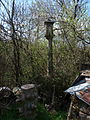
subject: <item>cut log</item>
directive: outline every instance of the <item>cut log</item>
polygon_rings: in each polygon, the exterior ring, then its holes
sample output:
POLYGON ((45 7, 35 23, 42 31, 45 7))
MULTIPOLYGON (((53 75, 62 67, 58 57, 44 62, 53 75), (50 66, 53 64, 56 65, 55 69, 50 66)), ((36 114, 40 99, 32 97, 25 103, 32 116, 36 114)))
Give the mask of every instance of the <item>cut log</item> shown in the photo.
POLYGON ((37 94, 37 90, 35 85, 33 84, 27 84, 22 86, 21 87, 21 91, 22 91, 20 96, 18 96, 18 99, 20 99, 19 104, 18 102, 19 106, 19 112, 21 112, 21 116, 25 116, 25 117, 30 119, 31 120, 35 119, 36 115, 36 111, 37 99, 38 98, 37 94))

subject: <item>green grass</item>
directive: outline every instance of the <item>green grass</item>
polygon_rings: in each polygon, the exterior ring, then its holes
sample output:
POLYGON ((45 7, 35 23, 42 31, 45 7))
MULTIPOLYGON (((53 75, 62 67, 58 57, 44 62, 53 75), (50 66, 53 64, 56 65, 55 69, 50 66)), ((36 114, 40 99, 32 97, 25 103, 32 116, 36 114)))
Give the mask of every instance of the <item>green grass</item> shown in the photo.
POLYGON ((63 111, 57 112, 52 113, 54 112, 48 112, 43 105, 38 105, 37 109, 38 117, 37 115, 37 120, 66 120, 66 112, 61 112, 63 111))
MULTIPOLYGON (((50 112, 48 112, 43 105, 39 104, 38 106, 37 104, 37 115, 36 120, 66 120, 66 113, 61 111, 59 112, 54 112, 56 113, 50 112)), ((4 110, 3 115, 0 115, 0 120, 29 120, 24 118, 19 117, 19 116, 18 112, 14 109, 10 110, 6 111, 8 110, 4 110)))

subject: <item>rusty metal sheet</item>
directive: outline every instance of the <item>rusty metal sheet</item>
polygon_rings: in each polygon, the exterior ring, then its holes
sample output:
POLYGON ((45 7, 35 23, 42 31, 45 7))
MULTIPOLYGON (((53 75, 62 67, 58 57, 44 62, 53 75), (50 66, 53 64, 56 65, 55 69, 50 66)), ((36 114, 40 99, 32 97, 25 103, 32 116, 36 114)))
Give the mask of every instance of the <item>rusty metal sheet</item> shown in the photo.
POLYGON ((67 89, 65 92, 72 94, 72 95, 76 95, 79 99, 88 104, 88 105, 90 105, 90 77, 87 77, 87 75, 84 80, 84 83, 83 83, 83 79, 81 80, 81 82, 79 81, 79 82, 77 82, 77 85, 73 86, 67 89), (80 83, 82 83, 80 84, 80 83))

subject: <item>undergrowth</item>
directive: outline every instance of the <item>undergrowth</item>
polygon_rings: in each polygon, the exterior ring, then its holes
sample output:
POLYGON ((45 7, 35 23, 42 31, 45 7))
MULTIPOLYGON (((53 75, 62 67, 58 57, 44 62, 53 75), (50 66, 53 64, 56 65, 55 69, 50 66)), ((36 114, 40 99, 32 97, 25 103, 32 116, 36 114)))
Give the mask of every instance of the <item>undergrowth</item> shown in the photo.
MULTIPOLYGON (((37 104, 37 116, 35 120, 66 120, 66 113, 64 111, 56 112, 49 112, 45 109, 44 105, 39 104, 38 106, 37 104)), ((10 110, 6 111, 8 110, 4 110, 2 115, 0 115, 0 120, 32 120, 30 119, 26 119, 19 116, 18 112, 14 109, 10 110)))

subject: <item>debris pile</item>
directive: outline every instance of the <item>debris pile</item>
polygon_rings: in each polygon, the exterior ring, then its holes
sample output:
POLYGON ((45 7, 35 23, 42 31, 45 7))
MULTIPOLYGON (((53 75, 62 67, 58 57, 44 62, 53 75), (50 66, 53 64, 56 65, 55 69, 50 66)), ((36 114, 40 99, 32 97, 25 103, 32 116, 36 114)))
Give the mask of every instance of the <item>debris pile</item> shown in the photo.
MULTIPOLYGON (((90 71, 88 70, 84 70, 86 71, 82 71, 82 74, 81 72, 80 76, 77 77, 71 87, 64 92, 66 92, 71 94, 72 95, 72 99, 71 104, 70 106, 68 115, 67 120, 72 120, 70 119, 72 115, 71 114, 75 113, 75 111, 77 112, 76 119, 83 120, 90 120, 90 71)), ((75 115, 74 116, 75 118, 75 115)))
POLYGON ((37 91, 35 84, 28 84, 21 86, 21 88, 17 87, 13 88, 13 90, 9 89, 11 88, 5 87, 0 87, 0 110, 3 111, 1 110, 9 108, 10 110, 10 106, 14 104, 15 106, 16 104, 16 108, 20 114, 20 116, 23 116, 27 118, 30 118, 30 120, 34 120, 36 116, 36 112, 37 100, 38 96, 37 91))
POLYGON ((16 97, 10 88, 6 87, 0 87, 0 108, 8 108, 8 106, 16 101, 16 97))

